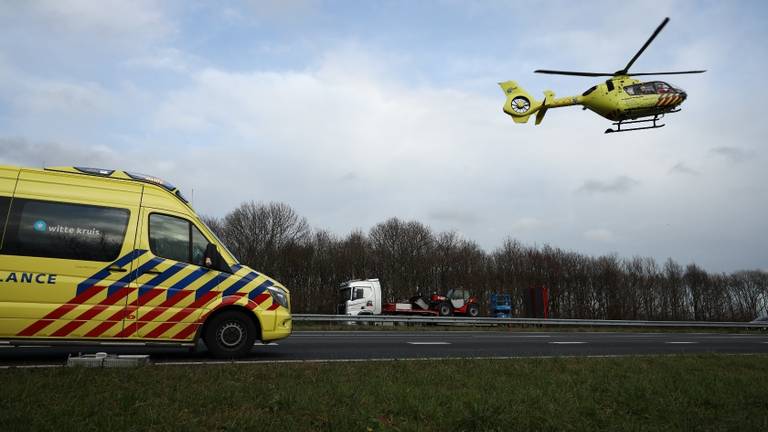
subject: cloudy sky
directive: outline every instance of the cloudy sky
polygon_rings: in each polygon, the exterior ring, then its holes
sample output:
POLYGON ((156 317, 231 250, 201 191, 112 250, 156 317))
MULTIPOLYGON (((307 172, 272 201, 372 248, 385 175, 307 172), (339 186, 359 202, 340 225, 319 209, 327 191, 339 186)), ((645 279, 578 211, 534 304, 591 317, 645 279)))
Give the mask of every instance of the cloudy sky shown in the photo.
POLYGON ((344 235, 356 227, 365 230, 389 217, 420 220, 437 230, 455 230, 491 251, 509 235, 528 244, 546 244, 595 255, 614 252, 697 263, 714 272, 768 267, 768 169, 765 68, 768 63, 768 7, 761 1, 706 1, 578 2, 474 1, 225 1, 221 2, 44 0, 0 3, 0 163, 33 166, 76 165, 128 169, 165 177, 193 198, 199 213, 221 216, 244 201, 283 201, 307 218, 312 225, 344 235), (608 121, 576 107, 551 110, 541 126, 515 124, 500 111, 505 97, 496 82, 514 79, 535 96, 550 88, 559 96, 582 93, 595 79, 532 74, 536 68, 611 71, 621 69, 666 15, 672 20, 632 70, 708 69, 706 74, 670 77, 690 94, 680 113, 669 117, 664 129, 604 136, 608 121))

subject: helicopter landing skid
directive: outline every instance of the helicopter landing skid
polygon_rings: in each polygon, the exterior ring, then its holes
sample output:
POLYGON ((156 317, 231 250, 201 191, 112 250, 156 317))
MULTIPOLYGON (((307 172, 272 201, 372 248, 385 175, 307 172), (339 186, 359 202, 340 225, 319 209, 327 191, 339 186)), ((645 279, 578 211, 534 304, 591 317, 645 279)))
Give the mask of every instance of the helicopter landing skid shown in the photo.
POLYGON ((613 125, 618 127, 614 129, 609 128, 605 130, 606 134, 610 133, 619 132, 626 132, 639 130, 648 129, 660 128, 665 126, 665 124, 657 124, 657 122, 663 118, 663 114, 653 116, 653 118, 647 119, 614 122, 613 125), (651 123, 651 125, 622 129, 621 126, 628 124, 643 124, 646 123, 651 123))

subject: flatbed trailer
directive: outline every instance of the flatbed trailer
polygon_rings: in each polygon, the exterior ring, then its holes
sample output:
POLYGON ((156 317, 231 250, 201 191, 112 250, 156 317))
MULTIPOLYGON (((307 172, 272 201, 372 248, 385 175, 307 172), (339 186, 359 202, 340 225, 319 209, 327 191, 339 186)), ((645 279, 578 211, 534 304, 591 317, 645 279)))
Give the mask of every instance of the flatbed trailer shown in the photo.
POLYGON ((387 315, 408 315, 431 316, 438 316, 439 312, 435 310, 425 309, 419 308, 410 303, 387 303, 382 306, 382 314, 387 315))

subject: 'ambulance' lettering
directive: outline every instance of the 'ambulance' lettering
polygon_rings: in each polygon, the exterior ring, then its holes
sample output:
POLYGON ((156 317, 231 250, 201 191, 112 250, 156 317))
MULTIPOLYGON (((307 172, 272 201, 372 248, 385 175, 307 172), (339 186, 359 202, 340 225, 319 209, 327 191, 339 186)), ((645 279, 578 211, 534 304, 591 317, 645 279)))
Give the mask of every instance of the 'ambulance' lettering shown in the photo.
POLYGON ((56 279, 57 275, 53 274, 39 273, 32 273, 20 272, 22 273, 11 272, 6 276, 0 275, 0 283, 6 282, 9 283, 33 283, 42 285, 47 284, 56 284, 56 279))

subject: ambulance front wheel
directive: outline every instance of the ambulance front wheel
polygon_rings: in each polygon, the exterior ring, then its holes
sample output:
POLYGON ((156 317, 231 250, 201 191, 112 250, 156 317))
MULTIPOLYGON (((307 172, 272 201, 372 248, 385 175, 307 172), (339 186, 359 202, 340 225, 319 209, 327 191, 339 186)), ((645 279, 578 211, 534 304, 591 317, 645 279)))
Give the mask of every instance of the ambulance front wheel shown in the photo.
POLYGON ((257 329, 252 319, 251 319, 243 313, 238 311, 225 311, 213 317, 206 327, 203 337, 206 345, 210 353, 217 358, 237 358, 245 356, 251 351, 257 336, 257 329))

